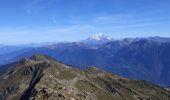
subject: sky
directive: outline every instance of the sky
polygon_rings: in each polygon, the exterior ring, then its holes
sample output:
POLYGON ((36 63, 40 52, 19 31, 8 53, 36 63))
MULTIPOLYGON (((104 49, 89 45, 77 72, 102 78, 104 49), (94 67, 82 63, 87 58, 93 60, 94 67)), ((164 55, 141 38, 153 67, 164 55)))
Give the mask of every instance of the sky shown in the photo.
POLYGON ((170 37, 170 0, 0 0, 0 44, 17 44, 38 43, 58 41, 58 42, 65 41, 77 41, 85 39, 93 34, 102 33, 106 35, 110 36, 114 38, 137 37, 162 36, 160 37, 170 37))

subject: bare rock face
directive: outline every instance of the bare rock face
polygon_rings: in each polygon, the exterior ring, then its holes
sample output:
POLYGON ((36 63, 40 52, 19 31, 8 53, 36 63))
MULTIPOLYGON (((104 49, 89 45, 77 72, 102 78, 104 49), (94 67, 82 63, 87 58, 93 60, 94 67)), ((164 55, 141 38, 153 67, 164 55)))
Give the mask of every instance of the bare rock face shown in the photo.
POLYGON ((25 59, 18 62, 12 65, 13 67, 1 76, 0 87, 0 100, 57 100, 170 100, 170 92, 165 89, 145 81, 130 80, 122 77, 105 72, 94 67, 91 67, 84 70, 80 70, 61 63, 54 60, 49 57, 47 57, 40 55, 36 55, 30 59, 25 59))

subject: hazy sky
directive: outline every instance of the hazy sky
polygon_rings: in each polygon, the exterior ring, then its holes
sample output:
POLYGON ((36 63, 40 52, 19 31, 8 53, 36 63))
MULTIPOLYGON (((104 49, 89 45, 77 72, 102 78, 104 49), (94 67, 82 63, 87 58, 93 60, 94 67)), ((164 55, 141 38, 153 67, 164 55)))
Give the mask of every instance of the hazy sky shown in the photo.
POLYGON ((170 37, 170 0, 0 0, 0 44, 20 44, 40 42, 55 41, 75 41, 79 40, 84 39, 90 35, 98 33, 102 33, 113 37, 114 38, 134 37, 155 36, 166 36, 170 37))

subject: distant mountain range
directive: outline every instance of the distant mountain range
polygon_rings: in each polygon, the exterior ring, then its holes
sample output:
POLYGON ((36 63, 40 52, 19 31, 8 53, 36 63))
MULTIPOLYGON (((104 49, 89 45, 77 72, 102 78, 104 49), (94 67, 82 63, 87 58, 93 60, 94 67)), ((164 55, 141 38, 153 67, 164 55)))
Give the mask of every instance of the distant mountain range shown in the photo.
POLYGON ((76 69, 71 66, 59 62, 48 56, 38 55, 34 55, 28 59, 22 59, 17 62, 10 64, 6 65, 9 69, 1 73, 0 78, 0 100, 169 100, 170 96, 170 91, 146 81, 138 80, 132 80, 108 73, 104 71, 98 69, 94 67, 90 67, 83 70, 76 69))
MULTIPOLYGON (((159 37, 137 38, 113 39, 107 36, 101 35, 103 34, 97 34, 99 35, 89 37, 88 39, 82 41, 69 43, 51 43, 30 47, 32 46, 27 46, 23 48, 18 50, 14 50, 10 51, 6 50, 6 53, 1 53, 0 56, 0 63, 1 65, 16 61, 22 58, 26 57, 30 57, 35 54, 42 54, 50 56, 64 63, 77 67, 81 69, 84 69, 90 66, 97 66, 97 67, 106 71, 114 73, 128 78, 133 79, 147 80, 162 86, 170 86, 170 79, 169 81, 170 73, 170 38, 159 37)), ((0 51, 2 50, 4 49, 0 49, 0 51)))

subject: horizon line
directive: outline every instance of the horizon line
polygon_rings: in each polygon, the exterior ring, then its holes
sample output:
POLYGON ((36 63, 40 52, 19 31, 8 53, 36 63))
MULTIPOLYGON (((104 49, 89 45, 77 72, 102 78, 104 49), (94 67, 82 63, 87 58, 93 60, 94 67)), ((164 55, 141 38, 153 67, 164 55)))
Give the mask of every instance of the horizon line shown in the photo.
MULTIPOLYGON (((10 43, 4 44, 6 43, 0 43, 0 46, 13 46, 28 45, 38 45, 48 43, 69 43, 80 42, 84 40, 85 40, 91 36, 93 36, 91 35, 85 39, 72 41, 59 41, 53 40, 55 41, 50 41, 36 42, 21 43, 16 43, 12 44, 10 43)), ((129 37, 115 38, 110 36, 109 37, 113 39, 112 41, 117 40, 121 40, 126 39, 130 38, 128 39, 137 39, 142 38, 140 39, 145 38, 169 38, 170 40, 170 37, 168 36, 158 36, 154 35, 156 36, 139 36, 131 37, 133 36, 129 37)), ((103 34, 104 36, 108 36, 108 35, 103 34)), ((97 35, 98 34, 93 34, 93 35, 97 35)))

